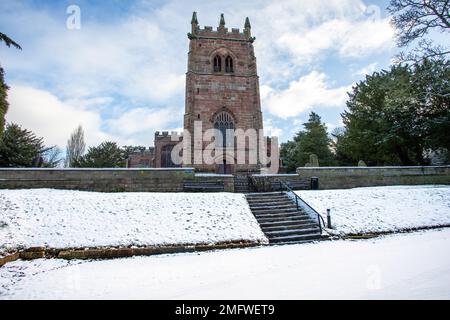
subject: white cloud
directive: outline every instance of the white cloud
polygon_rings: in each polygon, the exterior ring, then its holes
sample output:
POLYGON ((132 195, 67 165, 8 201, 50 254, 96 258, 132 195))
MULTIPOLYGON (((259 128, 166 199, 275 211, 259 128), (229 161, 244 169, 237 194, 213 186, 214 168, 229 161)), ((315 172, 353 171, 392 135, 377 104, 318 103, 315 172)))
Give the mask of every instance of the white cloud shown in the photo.
POLYGON ((177 113, 173 108, 154 109, 148 108, 135 108, 126 112, 117 119, 112 119, 107 121, 108 126, 114 131, 126 136, 127 136, 148 131, 156 131, 165 128, 172 120, 173 115, 177 113))
POLYGON ((270 93, 267 98, 262 102, 270 113, 285 119, 291 117, 297 116, 302 113, 316 107, 343 107, 347 98, 347 93, 351 88, 351 86, 346 86, 335 88, 330 88, 326 81, 326 75, 313 70, 312 72, 296 81, 292 81, 287 89, 270 93))
POLYGON ((353 73, 353 75, 363 76, 372 74, 377 68, 378 64, 375 62, 376 63, 372 63, 353 73))
POLYGON ((393 33, 388 20, 362 21, 353 21, 345 19, 336 19, 322 23, 316 27, 310 28, 301 33, 293 32, 288 32, 280 36, 277 42, 280 47, 288 51, 294 56, 297 63, 304 64, 311 62, 312 60, 322 56, 328 50, 333 50, 337 52, 343 57, 358 57, 371 54, 376 50, 389 49, 392 45, 393 33))
MULTIPOLYGON (((22 81, 21 74, 31 74, 37 77, 42 77, 41 81, 53 87, 59 96, 69 99, 80 98, 95 98, 112 92, 141 101, 165 101, 178 95, 182 97, 184 92, 185 54, 180 54, 185 43, 173 40, 173 36, 155 19, 140 17, 146 13, 135 12, 127 16, 119 23, 97 21, 83 23, 81 30, 68 30, 60 16, 50 15, 46 11, 28 7, 24 4, 20 8, 21 15, 34 23, 18 23, 13 16, 6 13, 0 13, 0 19, 7 25, 14 26, 15 34, 26 39, 23 43, 23 51, 19 52, 6 51, 6 68, 17 72, 18 80, 22 81)), ((82 16, 86 5, 82 9, 82 16)))
MULTIPOLYGON (((6 51, 6 66, 19 72, 34 73, 46 77, 52 85, 57 86, 59 96, 72 99, 75 94, 84 98, 100 95, 113 91, 138 99, 143 103, 155 100, 161 102, 175 97, 182 98, 188 47, 187 35, 191 11, 197 10, 200 24, 217 26, 219 12, 225 12, 228 27, 243 27, 245 15, 251 18, 253 32, 257 37, 255 44, 263 84, 282 80, 291 76, 295 67, 304 67, 313 60, 322 58, 331 50, 345 57, 357 57, 370 54, 374 51, 384 50, 392 45, 392 30, 387 20, 367 16, 368 8, 362 0, 317 0, 313 2, 306 0, 260 1, 240 3, 238 11, 233 6, 201 1, 191 2, 172 0, 155 9, 153 2, 140 1, 119 21, 83 21, 81 30, 67 30, 62 17, 22 2, 2 0, 12 9, 0 13, 0 21, 12 28, 18 37, 26 39, 23 43, 24 50, 18 54, 10 50, 6 51), (21 19, 10 12, 20 12, 21 19)), ((84 3, 81 7, 82 15, 90 6, 84 3)))
POLYGON ((111 137, 100 129, 102 121, 100 115, 94 112, 86 110, 80 107, 65 103, 49 92, 22 85, 13 85, 10 90, 8 98, 10 105, 6 118, 8 122, 14 122, 42 137, 47 145, 57 145, 61 147, 65 146, 67 140, 72 132, 78 125, 82 125, 85 131, 86 140, 89 145, 96 144, 111 137))
POLYGON ((106 120, 101 117, 100 113, 88 108, 103 102, 108 103, 110 98, 89 99, 85 101, 81 99, 68 101, 63 101, 50 92, 23 85, 12 85, 8 97, 10 107, 7 114, 7 121, 16 123, 42 137, 47 145, 57 145, 63 149, 71 133, 78 125, 82 125, 85 132, 87 146, 93 146, 107 140, 116 142, 120 145, 152 145, 154 131, 161 130, 170 124, 174 117, 180 113, 180 109, 172 108, 134 108, 126 111, 116 117, 106 120))
MULTIPOLYGON (((16 111, 11 111, 9 116, 23 123, 25 127, 42 131, 48 141, 66 142, 67 135, 81 119, 90 125, 92 144, 106 138, 125 143, 151 144, 153 131, 183 125, 182 112, 173 113, 173 106, 183 106, 185 77, 188 47, 187 36, 191 12, 196 9, 201 26, 208 25, 217 26, 220 12, 224 12, 228 27, 243 28, 245 16, 250 16, 253 34, 256 38, 255 49, 261 81, 261 98, 270 113, 287 119, 315 107, 336 107, 344 105, 348 87, 330 87, 324 74, 310 71, 317 68, 317 63, 329 57, 332 63, 336 63, 336 57, 363 57, 379 51, 387 50, 392 44, 392 31, 386 19, 367 17, 367 7, 362 0, 290 0, 274 1, 262 0, 225 3, 219 2, 170 0, 156 6, 153 1, 138 0, 119 18, 104 19, 96 18, 97 10, 104 10, 99 5, 92 6, 87 2, 81 4, 83 22, 81 30, 66 30, 64 10, 58 11, 50 6, 30 5, 27 1, 1 0, 0 27, 21 43, 24 49, 21 53, 1 46, 2 64, 7 70, 8 82, 26 84, 22 89, 18 88, 15 94, 16 111), (67 119, 68 127, 47 122, 39 113, 27 114, 27 107, 38 104, 45 110, 58 110, 54 118, 67 119), (36 103, 17 94, 25 94, 26 87, 36 95, 42 93, 36 103), (290 86, 284 90, 277 89, 288 82, 290 86), (299 72, 310 72, 299 79, 299 72), (51 100, 52 109, 44 104, 51 100), (148 109, 141 106, 153 106, 148 109)), ((281 128, 272 128, 277 134, 281 128)))
POLYGON ((281 138, 283 134, 283 130, 280 128, 274 125, 273 120, 269 118, 266 117, 266 119, 264 119, 263 128, 264 126, 264 132, 265 136, 281 138))

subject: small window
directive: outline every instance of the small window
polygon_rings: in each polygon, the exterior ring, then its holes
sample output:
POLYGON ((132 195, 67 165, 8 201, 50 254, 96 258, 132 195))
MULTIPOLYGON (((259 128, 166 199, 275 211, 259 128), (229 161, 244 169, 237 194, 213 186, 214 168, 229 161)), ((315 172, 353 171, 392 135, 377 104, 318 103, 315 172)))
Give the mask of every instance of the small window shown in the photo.
POLYGON ((227 56, 225 60, 225 72, 228 73, 232 73, 234 72, 233 65, 233 59, 229 56, 227 56))
POLYGON ((221 72, 221 57, 217 55, 217 56, 214 57, 214 72, 221 72))

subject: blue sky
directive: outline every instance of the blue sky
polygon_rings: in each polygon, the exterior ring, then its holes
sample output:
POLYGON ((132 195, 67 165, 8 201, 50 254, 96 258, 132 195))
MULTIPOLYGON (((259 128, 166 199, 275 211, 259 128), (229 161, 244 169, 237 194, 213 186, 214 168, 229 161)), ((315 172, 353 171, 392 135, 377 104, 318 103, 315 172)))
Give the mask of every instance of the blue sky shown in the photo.
POLYGON ((200 25, 217 27, 220 13, 224 13, 228 27, 243 28, 245 17, 250 17, 259 73, 266 134, 279 136, 281 141, 291 139, 308 117, 310 111, 318 112, 331 130, 341 125, 340 113, 345 110, 346 92, 366 74, 389 66, 392 57, 397 51, 385 9, 389 1, 335 0, 231 1, 141 0, 83 1, 1 0, 0 5, 0 30, 18 41, 23 46, 23 52, 0 45, 0 63, 6 71, 7 82, 10 86, 8 121, 15 122, 45 138, 46 144, 56 144, 63 147, 70 134, 79 123, 84 126, 88 145, 94 145, 108 139, 123 144, 152 146, 154 132, 160 130, 181 130, 183 120, 185 75, 187 63, 188 41, 186 34, 190 31, 190 20, 193 11, 197 11, 200 25), (74 4, 81 9, 81 30, 71 30, 66 27, 67 7, 74 4))

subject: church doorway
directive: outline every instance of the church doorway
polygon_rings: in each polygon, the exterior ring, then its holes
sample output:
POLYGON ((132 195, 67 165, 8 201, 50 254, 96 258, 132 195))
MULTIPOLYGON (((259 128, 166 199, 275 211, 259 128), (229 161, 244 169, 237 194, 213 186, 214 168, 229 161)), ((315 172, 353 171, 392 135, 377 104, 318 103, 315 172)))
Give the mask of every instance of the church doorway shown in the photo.
POLYGON ((217 165, 216 173, 219 174, 232 174, 232 166, 231 164, 227 164, 226 160, 224 160, 223 163, 217 165))
POLYGON ((171 154, 174 147, 174 145, 166 145, 162 147, 161 154, 161 167, 164 168, 168 168, 177 167, 172 160, 172 156, 171 154))

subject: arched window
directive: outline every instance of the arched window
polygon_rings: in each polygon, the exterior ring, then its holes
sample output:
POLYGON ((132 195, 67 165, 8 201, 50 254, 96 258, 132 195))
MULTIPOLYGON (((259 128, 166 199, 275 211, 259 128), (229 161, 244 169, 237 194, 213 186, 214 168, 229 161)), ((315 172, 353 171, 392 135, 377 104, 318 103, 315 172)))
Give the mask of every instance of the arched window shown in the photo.
POLYGON ((233 65, 233 59, 229 56, 227 56, 225 60, 225 72, 228 73, 232 73, 234 72, 233 65))
POLYGON ((214 58, 214 72, 221 72, 221 57, 217 55, 214 58))
POLYGON ((234 121, 231 115, 227 111, 223 111, 216 115, 214 122, 214 128, 218 130, 222 137, 222 139, 215 139, 218 143, 217 147, 228 147, 233 146, 234 138, 234 132, 235 126, 234 121), (222 145, 220 142, 222 140, 222 145))
POLYGON ((164 168, 176 167, 176 166, 172 160, 171 154, 174 147, 173 145, 164 145, 161 150, 161 167, 164 168))

